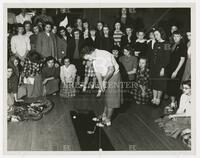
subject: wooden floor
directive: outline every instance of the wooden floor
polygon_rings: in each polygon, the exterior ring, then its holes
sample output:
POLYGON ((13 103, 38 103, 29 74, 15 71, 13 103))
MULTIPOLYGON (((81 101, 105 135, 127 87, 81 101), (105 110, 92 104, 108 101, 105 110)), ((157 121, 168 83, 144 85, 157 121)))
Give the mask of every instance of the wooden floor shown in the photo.
MULTIPOLYGON (((97 99, 93 96, 84 95, 80 95, 75 98, 71 99, 63 99, 58 96, 51 96, 50 99, 55 103, 55 107, 50 113, 46 115, 39 121, 33 121, 14 123, 8 123, 7 140, 7 147, 8 151, 61 151, 70 150, 77 151, 81 150, 80 147, 79 142, 77 137, 69 114, 70 110, 79 109, 85 109, 94 110, 96 114, 102 113, 103 105, 103 99, 97 99)), ((122 109, 117 110, 112 126, 104 129, 111 142, 116 150, 187 150, 180 141, 167 137, 164 133, 153 121, 160 116, 162 112, 162 109, 151 105, 137 105, 133 103, 129 104, 122 105, 122 109)))

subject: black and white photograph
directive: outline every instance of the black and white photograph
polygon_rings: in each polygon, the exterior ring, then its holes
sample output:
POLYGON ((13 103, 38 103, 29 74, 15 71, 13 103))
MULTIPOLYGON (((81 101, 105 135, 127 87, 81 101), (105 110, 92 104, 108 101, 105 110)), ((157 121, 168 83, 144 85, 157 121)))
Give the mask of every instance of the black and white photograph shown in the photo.
POLYGON ((195 108, 194 93, 195 66, 193 62, 196 54, 194 37, 195 35, 193 22, 194 4, 182 5, 171 5, 171 7, 164 5, 157 6, 149 5, 133 5, 115 6, 103 6, 71 5, 34 5, 26 3, 25 5, 4 5, 4 63, 3 67, 4 75, 4 127, 4 147, 7 153, 23 151, 31 152, 36 151, 40 152, 59 151, 67 153, 73 151, 88 151, 105 152, 125 151, 133 153, 139 151, 166 151, 191 152, 195 150, 195 108))

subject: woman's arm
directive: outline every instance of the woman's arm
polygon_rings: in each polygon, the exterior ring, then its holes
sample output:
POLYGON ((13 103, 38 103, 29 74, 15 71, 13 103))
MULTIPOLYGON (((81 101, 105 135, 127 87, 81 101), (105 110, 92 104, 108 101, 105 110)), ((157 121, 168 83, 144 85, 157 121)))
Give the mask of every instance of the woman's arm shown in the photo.
POLYGON ((49 81, 55 79, 54 77, 48 77, 50 78, 45 78, 43 81, 43 85, 44 85, 49 81))
POLYGON ((136 70, 138 69, 134 68, 132 68, 134 69, 128 72, 129 75, 134 74, 136 74, 136 70))
POLYGON ((16 50, 15 38, 13 36, 11 39, 11 50, 13 54, 16 54, 17 51, 16 50))
POLYGON ((183 65, 185 61, 185 57, 181 57, 181 58, 178 65, 176 69, 173 73, 171 77, 173 79, 174 79, 179 71, 183 65))
POLYGON ((105 89, 103 87, 103 83, 101 74, 97 72, 95 72, 98 82, 100 86, 100 89, 103 93, 105 89))
POLYGON ((25 100, 22 99, 18 99, 17 94, 18 93, 14 93, 14 98, 16 102, 21 102, 25 100))
POLYGON ((169 115, 170 118, 181 117, 187 117, 191 116, 186 114, 188 113, 175 113, 177 114, 169 115))
POLYGON ((63 68, 61 66, 60 71, 60 78, 63 84, 64 82, 65 84, 64 75, 63 68))

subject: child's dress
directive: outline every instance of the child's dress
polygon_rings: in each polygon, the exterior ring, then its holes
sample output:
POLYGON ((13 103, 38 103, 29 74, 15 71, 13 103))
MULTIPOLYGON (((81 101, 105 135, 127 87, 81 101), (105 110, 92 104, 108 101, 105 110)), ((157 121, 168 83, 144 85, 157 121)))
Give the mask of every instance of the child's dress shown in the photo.
POLYGON ((92 61, 86 61, 85 70, 85 77, 96 77, 95 74, 95 73, 92 61))
POLYGON ((71 64, 67 67, 67 69, 65 65, 61 66, 60 72, 61 84, 60 92, 60 96, 64 98, 70 98, 75 96, 75 91, 76 93, 75 89, 74 82, 76 75, 77 70, 75 66, 72 64, 71 64))
POLYGON ((150 102, 153 96, 152 91, 149 87, 149 69, 144 69, 143 71, 139 69, 138 71, 137 69, 136 77, 136 81, 134 85, 132 93, 134 98, 136 101, 141 103, 142 104, 146 104, 150 102), (142 89, 140 87, 141 84, 144 88, 145 86, 145 94, 146 95, 142 96, 142 89))

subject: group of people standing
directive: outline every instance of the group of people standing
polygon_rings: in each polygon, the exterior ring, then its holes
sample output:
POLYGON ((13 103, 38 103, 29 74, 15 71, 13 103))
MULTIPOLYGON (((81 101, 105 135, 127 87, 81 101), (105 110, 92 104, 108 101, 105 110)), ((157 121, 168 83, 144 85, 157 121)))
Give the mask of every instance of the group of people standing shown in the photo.
POLYGON ((170 97, 171 101, 170 105, 174 106, 179 99, 180 94, 181 82, 186 81, 191 79, 191 33, 187 31, 187 39, 184 35, 175 25, 171 27, 171 36, 167 37, 165 31, 161 28, 153 28, 147 33, 141 28, 135 31, 126 8, 122 8, 120 16, 116 21, 113 29, 102 21, 98 21, 96 26, 90 26, 89 20, 80 18, 72 19, 68 13, 68 9, 60 9, 60 12, 55 19, 46 14, 46 9, 41 9, 41 14, 34 16, 27 14, 25 9, 22 9, 21 13, 15 17, 9 15, 9 21, 14 21, 18 23, 9 25, 8 30, 8 94, 10 107, 16 101, 20 101, 20 97, 26 96, 31 98, 46 95, 55 95, 59 92, 60 96, 65 98, 74 97, 76 93, 76 88, 81 87, 84 92, 87 90, 89 81, 92 83, 91 88, 98 88, 98 96, 105 94, 106 103, 103 114, 99 117, 104 121, 104 125, 111 126, 111 118, 114 108, 119 108, 122 101, 121 92, 125 89, 138 104, 151 104, 160 105, 164 93, 170 97), (122 82, 120 81, 133 83, 131 87, 127 88, 116 86, 122 82))

